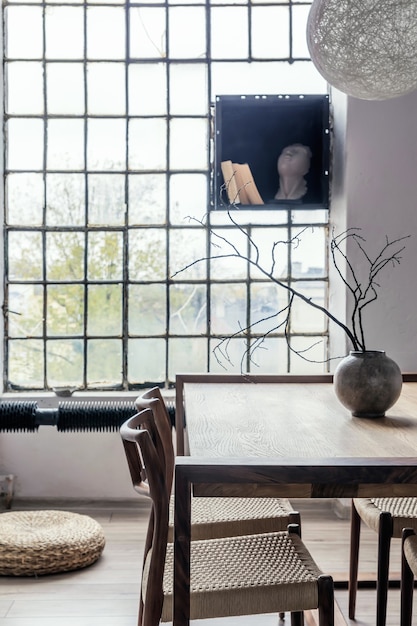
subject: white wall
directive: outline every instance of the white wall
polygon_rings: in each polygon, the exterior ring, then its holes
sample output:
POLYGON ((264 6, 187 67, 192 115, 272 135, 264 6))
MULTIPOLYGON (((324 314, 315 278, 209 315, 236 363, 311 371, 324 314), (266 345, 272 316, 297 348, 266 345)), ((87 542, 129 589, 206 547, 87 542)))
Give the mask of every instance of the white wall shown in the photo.
MULTIPOLYGON (((386 271, 381 280, 382 291, 377 303, 370 308, 367 329, 369 337, 369 348, 383 349, 397 361, 403 371, 417 371, 417 334, 415 330, 415 313, 417 303, 417 92, 395 100, 380 102, 366 102, 334 93, 334 143, 333 192, 331 218, 339 232, 347 227, 361 227, 368 242, 369 252, 376 252, 387 236, 391 238, 411 234, 412 238, 407 241, 401 266, 386 271)), ((75 433, 59 434, 54 427, 40 427, 38 434, 10 433, 0 434, 0 473, 13 473, 17 476, 16 495, 20 497, 99 498, 123 498, 136 497, 131 487, 119 436, 115 433, 75 433)), ((339 285, 335 284, 330 294, 332 307, 337 307, 342 314, 347 306, 339 285)), ((336 346, 343 346, 343 339, 338 335, 336 346)))
POLYGON ((1 433, 0 438, 0 474, 15 474, 15 495, 22 498, 65 499, 100 500, 138 498, 131 485, 130 478, 119 433, 82 432, 59 433, 54 426, 41 426, 37 433, 1 433))
MULTIPOLYGON (((400 266, 389 267, 379 276, 381 287, 377 302, 370 305, 365 321, 368 340, 367 349, 384 349, 386 353, 397 361, 403 371, 417 371, 417 335, 416 331, 417 279, 417 92, 400 98, 378 102, 349 98, 347 103, 345 155, 345 162, 338 165, 344 169, 344 187, 346 206, 346 227, 361 227, 361 233, 367 240, 366 247, 371 255, 378 254, 387 236, 390 240, 407 235, 412 235, 406 242, 400 266)), ((353 254, 352 246, 347 253, 353 254)))

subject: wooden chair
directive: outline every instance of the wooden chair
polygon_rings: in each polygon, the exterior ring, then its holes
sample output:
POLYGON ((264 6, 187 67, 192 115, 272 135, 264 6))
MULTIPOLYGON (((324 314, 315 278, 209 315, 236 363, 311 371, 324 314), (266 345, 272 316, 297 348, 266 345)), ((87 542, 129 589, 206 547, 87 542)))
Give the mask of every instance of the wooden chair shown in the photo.
MULTIPOLYGON (((301 626, 303 622, 303 610, 318 609, 320 626, 334 626, 334 595, 332 578, 322 574, 297 533, 298 525, 290 525, 288 531, 236 537, 191 541, 191 583, 190 587, 191 607, 190 619, 205 619, 230 616, 284 612, 291 612, 291 626, 301 626)), ((170 494, 166 481, 166 472, 149 430, 140 429, 141 425, 152 421, 152 409, 145 409, 125 422, 120 429, 122 439, 128 447, 138 446, 139 453, 129 457, 138 459, 140 464, 135 473, 146 479, 152 504, 143 564, 139 621, 139 626, 157 626, 159 622, 172 621, 173 607, 173 544, 168 543, 169 504, 170 494)))
POLYGON ((402 549, 401 572, 401 609, 400 626, 412 626, 412 621, 413 598, 414 588, 414 580, 417 575, 417 536, 414 529, 410 528, 404 528, 402 532, 402 549))
POLYGON ((388 585, 389 587, 389 566, 391 538, 401 538, 403 528, 410 527, 417 531, 417 498, 356 498, 352 500, 351 515, 350 571, 349 576, 349 619, 355 619, 358 572, 361 521, 378 534, 377 581, 377 587, 376 626, 385 626, 386 620, 388 585))
MULTIPOLYGON (((205 498, 194 497, 192 503, 192 539, 204 539, 261 533, 279 530, 286 530, 288 525, 293 523, 301 526, 300 513, 294 510, 289 500, 282 498, 205 498)), ((164 460, 166 485, 171 493, 172 487, 175 457, 172 435, 171 424, 164 400, 158 387, 154 387, 146 392, 135 401, 136 409, 140 411, 146 408, 152 408, 154 420, 159 437, 152 430, 152 422, 143 426, 150 431, 158 452, 164 460)), ((130 467, 134 488, 140 493, 146 493, 147 488, 140 477, 136 476, 130 467)), ((174 497, 170 497, 170 520, 168 540, 173 541, 174 497)))

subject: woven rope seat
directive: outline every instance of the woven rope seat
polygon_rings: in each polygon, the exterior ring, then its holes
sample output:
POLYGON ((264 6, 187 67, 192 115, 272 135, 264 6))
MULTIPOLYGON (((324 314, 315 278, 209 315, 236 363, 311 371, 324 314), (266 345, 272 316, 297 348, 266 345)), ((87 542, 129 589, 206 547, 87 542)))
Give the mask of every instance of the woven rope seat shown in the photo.
MULTIPOLYGON (((190 619, 212 618, 222 616, 228 616, 232 605, 233 615, 246 615, 258 613, 259 591, 264 586, 264 598, 269 597, 269 606, 272 611, 298 611, 302 605, 304 610, 318 607, 318 594, 317 579, 322 573, 299 537, 282 532, 191 542, 191 591, 192 595, 190 619), (241 567, 237 564, 236 555, 240 555, 241 567), (259 554, 263 555, 262 559, 257 558, 259 554)), ((173 601, 173 573, 174 567, 173 544, 168 544, 167 549, 163 583, 164 601, 161 622, 168 622, 172 619, 173 601)), ((145 563, 142 589, 146 589, 149 572, 150 552, 145 563)))
POLYGON ((89 516, 69 512, 53 510, 41 510, 39 511, 20 511, 6 512, 0 515, 0 575, 7 576, 26 576, 50 574, 69 571, 85 567, 93 563, 101 556, 105 543, 105 538, 101 525, 89 516))
POLYGON ((379 518, 381 511, 385 511, 391 514, 393 525, 392 536, 396 538, 401 538, 403 527, 411 527, 417 530, 417 498, 413 497, 392 497, 390 498, 362 498, 354 499, 356 509, 367 526, 374 531, 378 533, 379 523, 379 518))

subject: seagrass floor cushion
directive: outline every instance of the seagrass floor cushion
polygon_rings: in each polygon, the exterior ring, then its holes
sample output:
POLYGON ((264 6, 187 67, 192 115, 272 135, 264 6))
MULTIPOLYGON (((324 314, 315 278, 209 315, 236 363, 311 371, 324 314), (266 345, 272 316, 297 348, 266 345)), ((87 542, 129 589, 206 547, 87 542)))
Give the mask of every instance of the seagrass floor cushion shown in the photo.
POLYGON ((38 510, 34 511, 21 511, 5 512, 0 515, 0 575, 7 576, 33 576, 65 572, 85 567, 93 563, 100 557, 106 542, 102 528, 99 523, 89 516, 70 512, 55 510, 38 510))

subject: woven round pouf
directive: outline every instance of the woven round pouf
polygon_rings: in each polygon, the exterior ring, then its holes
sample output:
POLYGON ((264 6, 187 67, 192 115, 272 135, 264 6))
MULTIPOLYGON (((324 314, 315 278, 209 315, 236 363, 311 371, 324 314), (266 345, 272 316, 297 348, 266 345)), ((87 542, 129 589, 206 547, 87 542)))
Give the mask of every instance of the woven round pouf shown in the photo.
POLYGON ((85 567, 93 563, 101 556, 105 543, 105 537, 101 526, 95 520, 88 516, 63 511, 47 510, 25 511, 7 512, 0 515, 0 575, 11 576, 26 576, 50 574, 69 571, 85 567))

